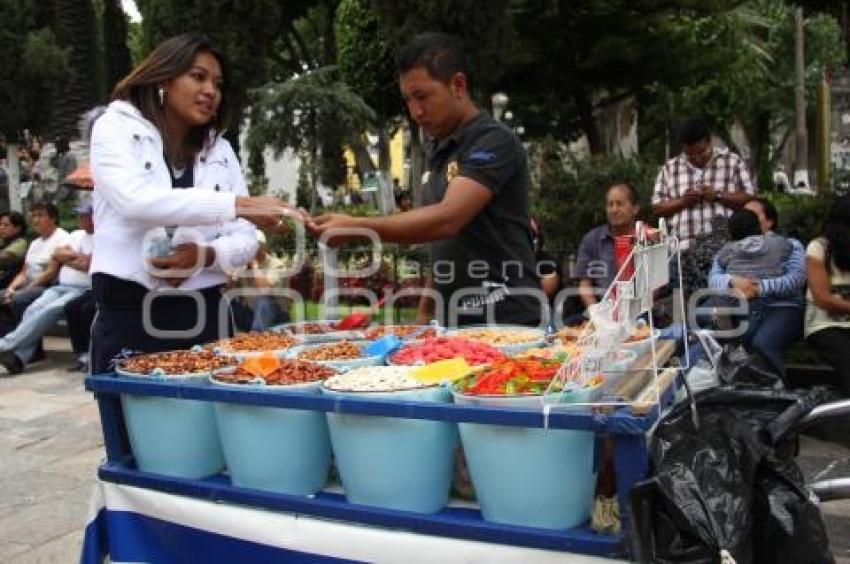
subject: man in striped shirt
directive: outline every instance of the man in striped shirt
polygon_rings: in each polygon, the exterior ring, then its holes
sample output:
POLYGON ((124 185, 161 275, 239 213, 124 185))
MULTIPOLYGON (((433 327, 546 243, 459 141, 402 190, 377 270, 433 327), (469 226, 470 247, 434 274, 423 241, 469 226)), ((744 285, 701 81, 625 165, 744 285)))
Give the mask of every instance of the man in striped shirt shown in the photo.
POLYGON ((682 152, 663 166, 657 178, 652 199, 652 209, 656 216, 669 218, 668 225, 678 237, 683 249, 689 249, 696 235, 712 233, 711 220, 717 215, 730 216, 733 210, 744 205, 756 192, 745 164, 741 158, 727 149, 713 148, 710 130, 705 119, 698 118, 686 122, 680 127, 679 136, 682 152))
MULTIPOLYGON (((745 344, 763 354, 784 377, 782 351, 802 337, 804 307, 803 292, 806 280, 805 252, 800 242, 788 237, 792 250, 783 265, 783 274, 777 277, 758 279, 729 275, 718 260, 714 260, 709 276, 709 287, 716 290, 737 289, 748 301, 747 330, 742 338, 745 344)), ((744 206, 758 215, 761 232, 767 234, 775 231, 778 226, 778 213, 773 203, 764 198, 755 198, 744 206)))

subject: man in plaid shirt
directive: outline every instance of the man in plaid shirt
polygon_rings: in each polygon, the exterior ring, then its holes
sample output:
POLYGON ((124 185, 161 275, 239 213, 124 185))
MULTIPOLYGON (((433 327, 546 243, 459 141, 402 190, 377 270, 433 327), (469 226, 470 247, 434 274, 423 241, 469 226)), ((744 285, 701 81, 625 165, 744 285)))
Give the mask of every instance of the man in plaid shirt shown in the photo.
POLYGON ((741 207, 754 196, 756 192, 745 164, 741 158, 727 149, 720 149, 712 146, 710 130, 705 120, 698 118, 685 123, 680 127, 679 138, 682 149, 681 154, 665 163, 657 177, 652 199, 652 208, 655 216, 668 218, 668 225, 678 237, 684 250, 690 248, 696 235, 712 233, 712 218, 718 215, 729 217, 734 209, 741 207))

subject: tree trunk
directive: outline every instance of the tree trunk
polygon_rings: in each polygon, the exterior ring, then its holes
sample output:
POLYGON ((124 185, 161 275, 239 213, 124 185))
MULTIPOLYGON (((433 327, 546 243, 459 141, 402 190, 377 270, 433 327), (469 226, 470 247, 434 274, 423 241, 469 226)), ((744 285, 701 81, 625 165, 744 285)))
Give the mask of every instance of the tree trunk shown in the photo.
POLYGON ((808 134, 806 124, 805 83, 803 10, 798 6, 795 10, 795 35, 796 39, 795 46, 796 79, 795 96, 796 128, 795 135, 795 165, 793 181, 794 188, 800 187, 809 190, 810 186, 808 171, 808 134))
POLYGON ((393 191, 393 186, 389 171, 391 166, 390 145, 389 134, 385 128, 378 128, 378 166, 380 170, 377 193, 378 205, 381 214, 386 215, 395 211, 395 201, 393 191))
POLYGON ((356 164, 358 177, 362 185, 367 174, 376 172, 376 167, 369 153, 367 144, 363 135, 355 139, 350 143, 350 147, 354 156, 356 164))
POLYGON ((772 163, 767 150, 770 144, 770 114, 766 112, 762 112, 756 117, 755 126, 753 133, 750 137, 751 141, 751 154, 754 171, 753 176, 760 190, 764 186, 759 186, 761 178, 761 174, 769 174, 769 178, 772 183, 772 172, 775 167, 774 163, 772 163))
POLYGON ((7 163, 8 185, 9 209, 12 211, 22 212, 22 204, 20 196, 20 168, 18 156, 19 145, 11 142, 7 144, 7 163))
POLYGON ((389 171, 391 166, 390 149, 390 142, 388 132, 383 128, 379 128, 377 132, 378 142, 378 168, 382 171, 389 171))
POLYGON ((597 122, 594 115, 592 102, 589 96, 585 90, 581 88, 576 88, 573 94, 579 116, 580 126, 587 139, 589 150, 592 155, 597 155, 602 154, 604 150, 597 122))

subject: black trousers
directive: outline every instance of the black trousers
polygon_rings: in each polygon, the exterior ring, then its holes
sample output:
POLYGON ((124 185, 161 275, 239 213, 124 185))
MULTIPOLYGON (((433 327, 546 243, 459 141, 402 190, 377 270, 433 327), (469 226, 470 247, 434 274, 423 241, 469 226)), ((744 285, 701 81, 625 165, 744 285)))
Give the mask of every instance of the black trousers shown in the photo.
POLYGON ((77 355, 87 353, 89 349, 91 330, 96 311, 96 307, 93 292, 89 290, 83 294, 67 302, 64 307, 64 311, 68 326, 68 331, 72 346, 73 352, 77 355))
POLYGON ((844 396, 850 397, 850 328, 831 327, 816 332, 807 337, 807 341, 816 351, 821 358, 836 369, 838 380, 836 384, 844 396))
POLYGON ((227 314, 223 333, 220 323, 220 306, 222 295, 220 287, 207 288, 199 291, 199 303, 187 293, 183 295, 168 293, 154 292, 155 297, 149 302, 149 328, 145 327, 143 317, 144 300, 149 291, 143 286, 100 273, 92 276, 92 289, 97 308, 91 339, 91 373, 96 374, 112 371, 114 359, 124 351, 149 352, 160 352, 169 350, 186 349, 232 335, 233 330, 227 314), (183 333, 178 335, 161 335, 161 331, 183 333), (201 323, 196 331, 191 330, 201 323))

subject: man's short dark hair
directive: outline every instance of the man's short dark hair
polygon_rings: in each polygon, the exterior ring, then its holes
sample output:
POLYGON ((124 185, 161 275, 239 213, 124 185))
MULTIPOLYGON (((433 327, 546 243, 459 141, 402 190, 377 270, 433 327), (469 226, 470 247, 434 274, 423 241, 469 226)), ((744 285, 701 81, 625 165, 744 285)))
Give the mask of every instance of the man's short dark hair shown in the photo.
POLYGON ((680 144, 685 144, 690 145, 701 141, 710 139, 711 134, 711 130, 707 120, 702 117, 697 117, 686 121, 679 126, 678 136, 680 144))
POLYGON ((615 181, 614 183, 610 184, 605 193, 607 199, 608 193, 615 188, 621 188, 625 190, 627 194, 628 198, 633 205, 636 205, 640 203, 640 198, 636 188, 630 182, 624 181, 615 181))
POLYGON ((10 224, 15 227, 19 229, 21 234, 25 233, 27 227, 26 222, 24 215, 19 212, 15 211, 4 211, 0 213, 0 218, 4 217, 8 218, 10 224))
POLYGON ((415 36, 411 41, 401 48, 396 57, 397 71, 399 75, 418 67, 425 68, 431 77, 442 82, 447 82, 457 73, 463 73, 469 82, 469 74, 462 41, 453 35, 437 32, 426 32, 415 36))
POLYGON ((30 208, 30 212, 41 211, 45 213, 50 217, 57 223, 59 219, 59 211, 55 204, 48 202, 39 202, 31 205, 30 208))
POLYGON ((751 200, 759 203, 766 219, 772 223, 771 231, 776 231, 778 227, 778 211, 772 201, 764 197, 756 197, 751 200))
POLYGON ((738 241, 747 237, 760 234, 761 233, 758 215, 754 212, 750 210, 742 208, 735 211, 730 218, 728 224, 729 233, 731 240, 738 241))

